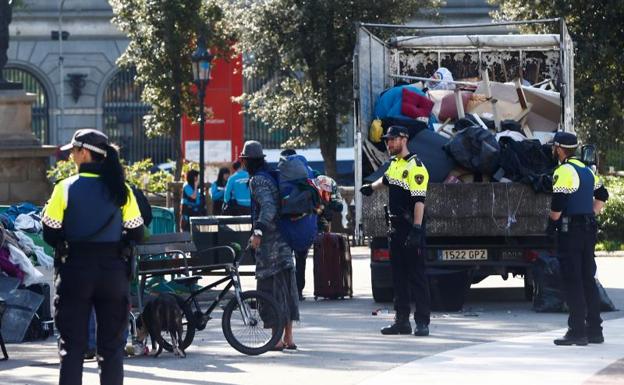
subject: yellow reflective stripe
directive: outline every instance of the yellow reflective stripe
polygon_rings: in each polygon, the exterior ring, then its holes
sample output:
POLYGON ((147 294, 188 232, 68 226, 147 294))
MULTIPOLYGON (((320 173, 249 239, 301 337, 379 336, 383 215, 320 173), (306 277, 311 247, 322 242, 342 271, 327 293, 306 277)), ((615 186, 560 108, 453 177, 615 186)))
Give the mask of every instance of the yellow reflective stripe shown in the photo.
POLYGON ((126 185, 128 192, 128 198, 125 204, 121 208, 122 212, 122 216, 123 226, 126 228, 135 228, 140 226, 144 224, 136 198, 130 187, 126 185))
POLYGON ((579 189, 580 181, 579 177, 573 165, 568 164, 563 164, 556 169, 554 173, 553 180, 553 193, 561 193, 570 194, 575 192, 579 189))
POLYGON ((56 184, 53 190, 52 194, 43 210, 42 222, 48 226, 54 228, 61 228, 64 217, 64 212, 67 207, 69 186, 79 177, 77 175, 63 180, 56 184))
POLYGON ((408 175, 407 179, 411 196, 421 196, 425 198, 428 186, 429 176, 427 169, 422 163, 419 165, 414 158, 408 164, 407 168, 408 170, 408 175))
POLYGON ((83 172, 84 173, 80 173, 79 176, 85 177, 96 178, 100 176, 98 174, 83 172))
POLYGON ((403 178, 403 175, 406 169, 407 162, 403 159, 395 158, 391 161, 390 165, 386 171, 385 174, 389 184, 397 186, 409 191, 409 186, 406 180, 407 178, 407 174, 403 178))

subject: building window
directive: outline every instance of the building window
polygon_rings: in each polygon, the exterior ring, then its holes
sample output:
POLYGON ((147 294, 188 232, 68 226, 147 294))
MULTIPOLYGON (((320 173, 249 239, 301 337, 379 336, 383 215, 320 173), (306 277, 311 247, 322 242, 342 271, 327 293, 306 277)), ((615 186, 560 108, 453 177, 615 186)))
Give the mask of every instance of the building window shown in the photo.
POLYGON ((25 70, 18 68, 6 67, 3 71, 3 75, 5 79, 11 82, 17 82, 22 83, 25 91, 36 95, 36 99, 32 106, 32 121, 31 125, 34 136, 39 139, 42 144, 50 144, 49 125, 48 98, 46 90, 42 83, 31 73, 25 70))
POLYGON ((104 93, 103 120, 103 129, 111 141, 120 146, 120 156, 130 163, 149 158, 156 164, 165 162, 174 157, 171 138, 161 137, 148 139, 145 134, 143 117, 151 111, 151 107, 141 101, 142 88, 135 83, 136 72, 134 68, 119 70, 110 80, 104 93))

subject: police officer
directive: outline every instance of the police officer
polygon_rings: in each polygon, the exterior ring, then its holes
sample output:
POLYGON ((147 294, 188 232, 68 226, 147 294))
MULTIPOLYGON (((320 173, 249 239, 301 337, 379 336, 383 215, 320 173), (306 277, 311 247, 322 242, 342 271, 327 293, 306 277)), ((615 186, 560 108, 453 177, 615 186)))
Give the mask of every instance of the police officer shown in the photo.
POLYGON ((559 132, 554 136, 553 155, 561 164, 555 169, 553 177, 553 193, 547 233, 551 236, 558 238, 558 251, 567 303, 569 308, 568 331, 563 337, 553 341, 557 345, 586 345, 590 343, 600 343, 604 341, 601 324, 599 295, 595 280, 596 266, 594 257, 597 229, 595 217, 601 210, 608 198, 608 192, 590 168, 574 157, 578 144, 576 136, 570 133, 559 132))
POLYGON ((389 237, 394 294, 394 306, 396 313, 394 323, 382 329, 381 333, 385 335, 394 334, 411 334, 412 329, 409 319, 411 298, 416 304, 414 316, 416 326, 414 336, 429 336, 430 308, 430 297, 424 262, 425 258, 424 249, 425 234, 423 220, 426 194, 429 176, 427 170, 414 153, 410 155, 407 145, 409 136, 406 128, 401 126, 391 126, 383 137, 389 152, 392 156, 389 167, 381 178, 369 185, 361 186, 360 193, 369 196, 383 185, 389 186, 389 206, 391 226, 389 237), (412 298, 412 285, 415 290, 412 298))
POLYGON ((97 351, 101 384, 116 385, 123 383, 123 363, 124 331, 128 324, 129 267, 121 255, 122 241, 127 240, 139 241, 143 234, 143 222, 136 199, 129 186, 125 183, 123 171, 116 149, 109 145, 108 139, 102 132, 92 129, 81 129, 75 133, 70 143, 60 149, 71 150, 71 156, 78 167, 79 174, 61 181, 55 187, 43 213, 43 234, 46 242, 60 251, 62 244, 67 246, 67 254, 57 261, 55 309, 55 322, 59 331, 60 384, 82 384, 83 357, 87 348, 89 316, 94 306, 97 320, 97 351))

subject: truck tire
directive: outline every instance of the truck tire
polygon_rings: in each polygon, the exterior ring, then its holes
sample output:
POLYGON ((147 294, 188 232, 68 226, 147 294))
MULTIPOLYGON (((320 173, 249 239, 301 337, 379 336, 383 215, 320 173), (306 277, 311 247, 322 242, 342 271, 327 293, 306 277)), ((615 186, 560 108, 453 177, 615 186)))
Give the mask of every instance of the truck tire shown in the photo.
POLYGON ((393 300, 394 295, 393 290, 392 288, 381 288, 373 286, 372 287, 372 292, 374 301, 379 303, 388 302, 392 302, 393 300))
POLYGON ((450 272, 432 275, 429 276, 431 303, 431 310, 436 311, 460 311, 464 304, 470 285, 470 277, 468 271, 453 271, 450 272))

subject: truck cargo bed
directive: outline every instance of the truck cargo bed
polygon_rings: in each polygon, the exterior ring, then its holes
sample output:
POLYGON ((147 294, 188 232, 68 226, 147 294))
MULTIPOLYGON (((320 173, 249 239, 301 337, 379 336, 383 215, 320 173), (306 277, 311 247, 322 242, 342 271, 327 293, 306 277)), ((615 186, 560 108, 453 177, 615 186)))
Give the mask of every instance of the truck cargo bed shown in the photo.
MULTIPOLYGON (((510 236, 544 236, 551 200, 551 194, 536 193, 527 185, 516 183, 476 183, 452 184, 430 183, 428 189, 426 203, 427 237, 510 236)), ((366 235, 374 237, 386 236, 387 230, 383 208, 388 202, 387 189, 382 189, 370 197, 363 197, 363 230, 366 235)))

